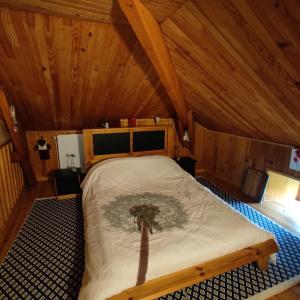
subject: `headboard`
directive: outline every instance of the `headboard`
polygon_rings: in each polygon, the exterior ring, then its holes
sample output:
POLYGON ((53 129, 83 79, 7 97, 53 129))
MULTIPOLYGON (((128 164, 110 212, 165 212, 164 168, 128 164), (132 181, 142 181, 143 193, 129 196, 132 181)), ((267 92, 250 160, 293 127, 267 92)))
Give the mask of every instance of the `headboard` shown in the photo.
POLYGON ((84 150, 86 168, 97 162, 110 158, 134 156, 151 155, 159 154, 174 157, 175 155, 175 147, 176 137, 175 128, 172 126, 155 126, 151 127, 140 127, 120 128, 98 129, 87 129, 83 130, 84 150))

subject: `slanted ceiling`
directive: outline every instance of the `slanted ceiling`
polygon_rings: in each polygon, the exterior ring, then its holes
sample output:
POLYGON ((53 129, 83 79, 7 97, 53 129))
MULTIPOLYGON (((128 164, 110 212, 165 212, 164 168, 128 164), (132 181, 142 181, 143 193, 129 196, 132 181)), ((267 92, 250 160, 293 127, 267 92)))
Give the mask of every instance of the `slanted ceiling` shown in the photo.
MULTIPOLYGON (((173 116, 174 112, 164 89, 151 64, 118 6, 117 1, 101 0, 63 0, 42 1, 38 0, 0 0, 1 9, 0 38, 0 83, 7 87, 13 98, 22 123, 26 129, 73 129, 96 126, 99 122, 108 121, 116 124, 120 118, 134 115, 138 117, 173 116)), ((223 0, 208 1, 162 0, 143 0, 145 5, 159 21, 188 105, 194 112, 196 121, 208 128, 243 136, 300 146, 300 2, 296 0, 223 0)))

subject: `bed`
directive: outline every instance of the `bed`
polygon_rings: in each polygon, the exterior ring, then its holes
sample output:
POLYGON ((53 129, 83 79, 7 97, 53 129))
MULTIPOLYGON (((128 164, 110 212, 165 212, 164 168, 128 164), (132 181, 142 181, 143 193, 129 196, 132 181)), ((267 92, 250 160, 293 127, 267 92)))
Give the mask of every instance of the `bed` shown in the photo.
POLYGON ((105 160, 92 166, 83 183, 83 200, 85 247, 85 267, 79 299, 153 299, 222 273, 247 263, 256 261, 261 269, 266 269, 270 258, 274 264, 278 248, 274 235, 255 225, 211 192, 178 166, 175 161, 165 155, 147 156, 115 158, 105 160))

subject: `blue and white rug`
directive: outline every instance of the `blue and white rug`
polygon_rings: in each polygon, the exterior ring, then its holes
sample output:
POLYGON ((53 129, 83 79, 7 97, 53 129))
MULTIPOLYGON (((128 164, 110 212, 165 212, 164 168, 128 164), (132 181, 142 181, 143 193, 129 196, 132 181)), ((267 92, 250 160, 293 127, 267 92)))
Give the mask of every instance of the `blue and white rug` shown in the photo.
MULTIPOLYGON (((10 251, 0 268, 0 299, 76 299, 80 288, 84 262, 84 247, 81 203, 80 199, 74 199, 62 201, 57 201, 52 198, 35 202, 29 215, 10 251)), ((276 285, 300 274, 300 240, 289 232, 249 206, 231 196, 202 178, 198 178, 199 182, 209 188, 220 197, 246 216, 252 221, 272 232, 276 235, 280 248, 277 258, 277 266, 270 265, 268 271, 263 273, 253 265, 249 264, 187 288, 161 298, 159 300, 188 299, 244 299, 276 285)))
POLYGON ((58 201, 54 199, 48 199, 35 201, 28 217, 0 268, 0 299, 37 299, 41 300, 46 299, 76 299, 80 288, 84 264, 83 220, 82 216, 81 201, 77 199, 58 201))

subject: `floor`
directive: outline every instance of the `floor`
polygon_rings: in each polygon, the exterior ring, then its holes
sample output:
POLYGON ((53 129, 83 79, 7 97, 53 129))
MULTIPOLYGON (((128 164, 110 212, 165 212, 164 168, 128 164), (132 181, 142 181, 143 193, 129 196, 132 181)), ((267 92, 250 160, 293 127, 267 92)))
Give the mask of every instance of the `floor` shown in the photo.
POLYGON ((216 177, 210 173, 203 173, 198 175, 203 176, 212 182, 223 188, 224 190, 250 205, 254 208, 270 218, 270 219, 274 220, 279 224, 286 228, 300 238, 300 201, 294 201, 293 207, 289 211, 289 205, 285 205, 277 201, 264 201, 260 203, 256 203, 249 197, 245 195, 236 187, 231 185, 216 177))
POLYGON ((7 229, 10 229, 4 232, 3 237, 0 238, 0 264, 4 259, 19 231, 22 226, 25 219, 30 210, 33 203, 36 198, 42 198, 51 197, 55 195, 54 183, 49 181, 42 181, 44 182, 39 182, 36 186, 32 187, 25 188, 22 193, 21 200, 17 204, 13 212, 9 222, 7 225, 7 229))
POLYGON ((296 208, 290 208, 282 203, 275 201, 264 201, 261 203, 251 203, 250 205, 254 208, 270 218, 274 220, 279 224, 286 228, 300 238, 300 202, 296 204, 298 204, 296 208))
MULTIPOLYGON (((19 231, 33 203, 35 198, 42 198, 51 197, 55 195, 53 182, 44 181, 46 182, 40 182, 34 187, 28 188, 24 191, 22 199, 17 206, 12 216, 9 228, 14 228, 10 232, 6 232, 5 237, 0 242, 0 263, 2 262, 19 231)), ((277 204, 269 203, 273 201, 268 201, 262 204, 252 203, 251 199, 243 197, 239 197, 244 201, 247 202, 252 206, 291 231, 300 237, 300 224, 295 224, 295 220, 286 214, 286 210, 277 204)), ((300 299, 300 284, 299 284, 279 294, 268 299, 272 300, 295 300, 300 299)), ((231 187, 222 186, 222 182, 217 182, 213 180, 229 192, 232 192, 236 196, 240 196, 238 190, 231 187)))
POLYGON ((277 295, 273 296, 270 298, 267 299, 272 300, 299 300, 300 298, 300 284, 297 285, 277 295))
POLYGON ((276 219, 277 223, 279 223, 300 238, 300 201, 295 199, 299 189, 299 181, 283 174, 268 170, 269 177, 269 181, 266 189, 263 202, 258 204, 251 204, 254 208, 261 211, 265 215, 272 219, 276 219))

